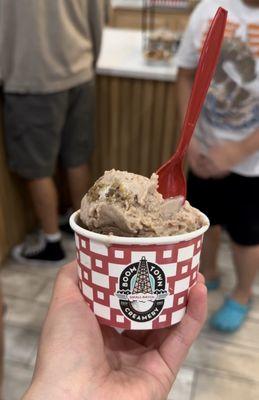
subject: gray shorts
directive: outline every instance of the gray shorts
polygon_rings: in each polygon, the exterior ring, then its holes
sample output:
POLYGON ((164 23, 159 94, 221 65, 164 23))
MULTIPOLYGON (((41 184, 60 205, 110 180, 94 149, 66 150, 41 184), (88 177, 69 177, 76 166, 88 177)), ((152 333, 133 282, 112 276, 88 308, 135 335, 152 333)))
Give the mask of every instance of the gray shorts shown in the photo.
POLYGON ((10 169, 26 179, 34 179, 53 176, 56 166, 58 158, 65 168, 76 167, 86 163, 89 159, 93 146, 94 105, 95 101, 94 85, 92 81, 59 93, 39 95, 4 94, 4 118, 7 152, 10 169))

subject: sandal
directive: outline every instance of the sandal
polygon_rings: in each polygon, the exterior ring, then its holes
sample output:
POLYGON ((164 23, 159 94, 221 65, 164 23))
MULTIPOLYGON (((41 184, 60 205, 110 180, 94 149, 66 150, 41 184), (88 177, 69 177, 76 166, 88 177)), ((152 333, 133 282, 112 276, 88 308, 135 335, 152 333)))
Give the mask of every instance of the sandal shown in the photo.
POLYGON ((251 307, 251 299, 246 306, 239 303, 231 298, 227 298, 222 306, 218 311, 214 313, 210 320, 210 326, 217 331, 229 333, 237 331, 242 325, 246 319, 251 307))

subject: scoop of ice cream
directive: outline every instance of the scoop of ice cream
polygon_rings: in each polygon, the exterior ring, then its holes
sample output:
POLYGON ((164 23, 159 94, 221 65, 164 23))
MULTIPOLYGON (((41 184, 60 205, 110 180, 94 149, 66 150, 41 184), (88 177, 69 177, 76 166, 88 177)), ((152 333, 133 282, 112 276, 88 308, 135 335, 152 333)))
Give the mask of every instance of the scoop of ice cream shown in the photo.
POLYGON ((84 197, 81 204, 80 218, 83 224, 90 230, 104 234, 113 234, 119 236, 148 237, 155 236, 169 236, 182 233, 194 231, 204 225, 204 221, 201 213, 197 210, 191 207, 187 200, 182 207, 182 198, 175 198, 164 200, 161 194, 157 191, 158 185, 158 176, 154 173, 150 179, 146 177, 123 171, 112 170, 106 172, 93 186, 84 197))

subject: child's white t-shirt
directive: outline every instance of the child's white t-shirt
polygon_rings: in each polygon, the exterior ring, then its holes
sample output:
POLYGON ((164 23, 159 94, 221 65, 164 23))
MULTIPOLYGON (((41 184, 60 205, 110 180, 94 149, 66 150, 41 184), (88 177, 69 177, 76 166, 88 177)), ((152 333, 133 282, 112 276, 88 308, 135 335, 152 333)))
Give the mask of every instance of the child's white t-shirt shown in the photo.
MULTIPOLYGON (((228 10, 228 19, 223 47, 215 76, 211 86, 200 118, 196 130, 196 135, 204 147, 204 152, 210 146, 222 140, 240 141, 259 129, 259 7, 249 7, 241 0, 203 0, 196 8, 192 15, 187 29, 176 57, 177 66, 191 70, 197 67, 200 51, 211 21, 217 10, 220 6, 228 10)), ((232 171, 245 176, 259 176, 259 148, 242 163, 234 167, 232 171)))

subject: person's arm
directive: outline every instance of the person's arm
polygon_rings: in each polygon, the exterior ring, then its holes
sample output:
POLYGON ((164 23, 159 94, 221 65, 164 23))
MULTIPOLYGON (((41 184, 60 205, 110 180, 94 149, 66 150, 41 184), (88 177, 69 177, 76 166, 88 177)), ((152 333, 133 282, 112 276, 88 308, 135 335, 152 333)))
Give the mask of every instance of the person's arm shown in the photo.
POLYGON ((207 160, 206 163, 211 172, 211 176, 216 176, 228 173, 234 166, 239 164, 243 162, 250 156, 257 151, 259 151, 259 129, 258 129, 250 135, 244 139, 240 141, 230 141, 226 140, 218 143, 211 147, 206 155, 207 160))
POLYGON ((246 158, 254 153, 254 152, 259 151, 259 127, 256 131, 240 142, 240 146, 242 149, 242 154, 244 158, 246 158))
MULTIPOLYGON (((178 73, 177 88, 177 93, 179 116, 181 127, 182 127, 185 115, 187 110, 188 102, 190 97, 195 75, 196 69, 194 68, 190 69, 184 68, 180 68, 178 73)), ((198 140, 193 136, 188 149, 187 158, 188 164, 192 171, 198 176, 202 178, 208 178, 210 174, 209 170, 204 163, 204 155, 200 144, 198 140)))
POLYGON ((101 10, 101 6, 100 1, 94 0, 87 0, 88 2, 88 16, 89 24, 91 35, 92 43, 93 47, 94 65, 96 65, 100 52, 102 39, 103 21, 103 14, 101 10))
MULTIPOLYGON (((199 58, 199 37, 202 37, 204 27, 207 23, 206 19, 204 20, 205 5, 202 1, 196 8, 191 17, 187 28, 184 34, 178 51, 176 57, 176 63, 178 67, 177 92, 177 96, 179 115, 179 119, 180 127, 182 127, 192 89, 199 58)), ((209 175, 209 171, 203 165, 204 157, 200 143, 194 135, 188 149, 188 163, 192 171, 198 176, 202 178, 207 178, 209 175)))

